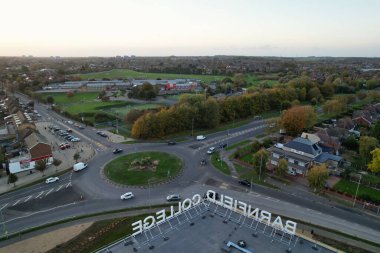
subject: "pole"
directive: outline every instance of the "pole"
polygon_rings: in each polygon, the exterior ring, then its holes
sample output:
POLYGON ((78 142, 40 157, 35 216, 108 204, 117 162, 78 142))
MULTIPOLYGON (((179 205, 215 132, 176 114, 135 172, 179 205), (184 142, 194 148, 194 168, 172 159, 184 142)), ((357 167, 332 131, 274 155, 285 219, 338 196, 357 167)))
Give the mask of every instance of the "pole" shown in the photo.
POLYGON ((361 173, 360 175, 359 173, 360 177, 358 183, 358 184, 355 195, 353 203, 353 208, 355 205, 357 196, 359 187, 362 177, 361 173))
POLYGON ((259 174, 259 181, 261 181, 261 172, 262 160, 263 156, 261 154, 260 165, 259 171, 260 169, 259 174))

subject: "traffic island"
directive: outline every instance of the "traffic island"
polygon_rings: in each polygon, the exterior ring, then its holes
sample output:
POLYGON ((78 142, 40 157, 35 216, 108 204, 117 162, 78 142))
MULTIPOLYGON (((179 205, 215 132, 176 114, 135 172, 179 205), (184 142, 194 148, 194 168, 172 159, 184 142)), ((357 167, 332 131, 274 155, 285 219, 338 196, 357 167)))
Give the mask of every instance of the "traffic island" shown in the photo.
POLYGON ((162 152, 137 152, 116 158, 106 165, 103 172, 106 178, 117 184, 127 186, 148 186, 154 184, 158 184, 166 182, 172 179, 178 175, 182 168, 182 163, 180 159, 174 155, 162 152))

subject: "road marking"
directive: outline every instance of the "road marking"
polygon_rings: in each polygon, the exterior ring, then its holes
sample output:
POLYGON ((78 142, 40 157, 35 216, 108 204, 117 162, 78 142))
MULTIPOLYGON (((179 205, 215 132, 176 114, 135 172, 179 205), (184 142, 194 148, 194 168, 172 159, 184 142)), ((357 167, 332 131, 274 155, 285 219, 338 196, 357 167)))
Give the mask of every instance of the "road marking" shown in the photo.
POLYGON ((48 191, 45 195, 46 196, 54 190, 54 188, 52 188, 52 189, 48 191))
POLYGON ((5 207, 9 205, 9 203, 7 203, 1 207, 0 210, 4 209, 5 207))
POLYGON ((65 188, 66 188, 72 185, 70 181, 66 186, 65 188))
POLYGON ((44 192, 45 191, 41 191, 35 198, 36 199, 41 196, 44 192))
POLYGON ((26 199, 25 199, 24 203, 28 201, 29 199, 33 197, 33 195, 31 195, 26 199))
POLYGON ((20 202, 20 200, 18 200, 11 206, 14 206, 20 202))
POLYGON ((57 190, 56 191, 56 192, 60 190, 64 185, 60 185, 62 186, 59 186, 57 190))

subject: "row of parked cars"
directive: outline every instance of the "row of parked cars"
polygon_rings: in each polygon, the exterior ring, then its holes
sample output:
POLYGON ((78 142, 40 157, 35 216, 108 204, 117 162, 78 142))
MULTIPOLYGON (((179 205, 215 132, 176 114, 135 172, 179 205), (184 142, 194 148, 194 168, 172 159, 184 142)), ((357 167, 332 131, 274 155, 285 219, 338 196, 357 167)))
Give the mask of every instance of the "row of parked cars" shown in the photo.
MULTIPOLYGON (((81 139, 73 135, 72 136, 72 131, 73 130, 69 129, 64 130, 57 126, 53 126, 52 131, 53 129, 53 132, 62 138, 68 141, 75 142, 79 142, 81 139)), ((60 147, 62 150, 61 146, 60 144, 60 147)), ((65 148, 67 148, 66 146, 65 148)))

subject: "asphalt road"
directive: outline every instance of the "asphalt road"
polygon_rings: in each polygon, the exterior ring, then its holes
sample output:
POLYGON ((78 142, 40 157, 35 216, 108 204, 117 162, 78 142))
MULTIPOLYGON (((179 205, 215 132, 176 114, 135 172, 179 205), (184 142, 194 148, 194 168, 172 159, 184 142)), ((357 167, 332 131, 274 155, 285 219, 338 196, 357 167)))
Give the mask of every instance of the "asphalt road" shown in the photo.
MULTIPOLYGON (((374 217, 340 205, 330 202, 323 198, 311 194, 305 197, 255 185, 252 193, 247 193, 247 189, 237 183, 237 179, 225 175, 211 167, 210 163, 206 166, 201 166, 200 161, 207 156, 206 151, 210 146, 218 146, 221 142, 231 144, 260 134, 264 131, 265 125, 263 121, 254 121, 246 125, 229 131, 228 137, 226 131, 208 135, 206 140, 198 142, 194 140, 181 143, 173 146, 169 146, 163 143, 146 143, 126 145, 112 143, 97 134, 95 129, 88 127, 82 130, 75 130, 77 135, 84 141, 93 146, 96 151, 96 155, 89 163, 89 168, 78 173, 69 173, 62 178, 61 184, 51 185, 39 184, 0 196, 0 208, 6 204, 2 209, 2 220, 0 233, 16 233, 24 229, 75 216, 122 208, 164 203, 166 194, 173 193, 179 193, 184 197, 203 192, 210 188, 249 203, 256 204, 259 208, 287 216, 339 230, 343 232, 377 242, 380 237, 380 224, 379 217, 374 217), (121 187, 108 182, 101 173, 103 166, 116 156, 110 151, 115 148, 123 148, 125 154, 142 151, 163 151, 177 155, 183 162, 184 166, 183 171, 175 180, 161 185, 155 185, 150 188, 143 188, 121 187), (120 201, 120 195, 128 191, 132 191, 136 197, 130 200, 120 201), (65 185, 58 190, 59 185, 65 185), (40 192, 44 193, 37 197, 40 192)), ((50 110, 44 105, 36 104, 36 108, 43 117, 55 124, 71 127, 66 123, 66 119, 50 110)))

